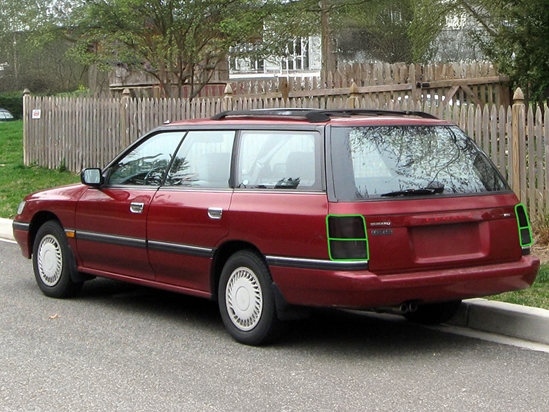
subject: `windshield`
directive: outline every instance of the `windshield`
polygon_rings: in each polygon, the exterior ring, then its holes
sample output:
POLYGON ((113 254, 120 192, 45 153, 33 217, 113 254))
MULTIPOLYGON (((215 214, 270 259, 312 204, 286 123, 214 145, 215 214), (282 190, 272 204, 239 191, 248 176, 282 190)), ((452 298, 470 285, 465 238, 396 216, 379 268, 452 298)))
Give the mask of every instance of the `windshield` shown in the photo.
POLYGON ((372 126, 370 127, 336 127, 332 129, 331 147, 335 195, 340 200, 346 200, 376 198, 398 198, 404 196, 437 196, 453 194, 467 194, 510 190, 500 174, 481 150, 456 126, 372 126))

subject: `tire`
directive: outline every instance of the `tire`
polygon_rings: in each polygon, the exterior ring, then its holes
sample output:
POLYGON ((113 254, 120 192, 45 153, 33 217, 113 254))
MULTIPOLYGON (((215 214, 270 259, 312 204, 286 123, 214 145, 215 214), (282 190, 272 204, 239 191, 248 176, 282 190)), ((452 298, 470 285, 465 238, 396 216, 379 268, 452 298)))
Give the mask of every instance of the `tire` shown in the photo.
POLYGON ((231 336, 237 341, 243 344, 257 346, 272 342, 277 336, 280 329, 280 322, 277 316, 274 295, 272 289, 272 280, 266 263, 256 254, 250 251, 240 251, 231 256, 224 266, 221 274, 218 292, 218 301, 220 313, 224 324, 231 336))
POLYGON ((55 221, 48 221, 41 226, 37 233, 33 247, 33 266, 36 282, 43 293, 47 296, 55 298, 66 298, 74 296, 79 292, 84 282, 75 282, 72 277, 77 275, 76 263, 74 257, 66 239, 65 233, 59 223, 55 221))
POLYGON ((409 321, 426 325, 434 325, 446 322, 452 318, 457 312, 461 304, 461 300, 435 303, 419 305, 416 311, 412 312, 408 312, 403 315, 409 321))

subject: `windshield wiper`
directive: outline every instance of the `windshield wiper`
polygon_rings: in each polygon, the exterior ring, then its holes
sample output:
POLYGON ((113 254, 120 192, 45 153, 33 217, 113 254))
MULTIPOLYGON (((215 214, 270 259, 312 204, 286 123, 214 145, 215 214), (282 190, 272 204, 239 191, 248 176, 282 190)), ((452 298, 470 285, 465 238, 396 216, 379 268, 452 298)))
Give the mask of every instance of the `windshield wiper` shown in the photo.
POLYGON ((415 189, 409 189, 397 191, 389 192, 380 195, 382 196, 389 197, 408 196, 412 196, 431 195, 441 193, 444 191, 444 186, 439 187, 430 187, 415 189))

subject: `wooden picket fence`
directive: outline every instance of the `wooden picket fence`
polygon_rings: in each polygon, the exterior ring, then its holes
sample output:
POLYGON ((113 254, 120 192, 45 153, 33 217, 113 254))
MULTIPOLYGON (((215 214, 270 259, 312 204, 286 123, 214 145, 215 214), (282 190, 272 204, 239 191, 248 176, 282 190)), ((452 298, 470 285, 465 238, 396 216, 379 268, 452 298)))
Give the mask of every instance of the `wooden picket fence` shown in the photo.
POLYGON ((369 108, 399 110, 421 110, 455 122, 485 150, 502 173, 506 176, 523 203, 527 205, 531 216, 545 216, 549 202, 549 174, 546 167, 546 162, 549 155, 549 107, 526 107, 520 90, 516 91, 513 105, 478 104, 444 104, 436 98, 415 100, 405 97, 388 98, 386 93, 362 93, 358 85, 352 84, 344 93, 319 96, 283 97, 246 97, 234 94, 228 87, 225 96, 218 98, 192 99, 171 99, 131 98, 128 91, 122 98, 77 98, 32 96, 27 92, 24 97, 24 161, 26 165, 34 164, 49 168, 65 168, 73 172, 78 172, 85 167, 104 166, 125 147, 151 129, 171 120, 209 117, 223 110, 241 110, 261 108, 300 107, 329 109, 342 108, 369 108))
MULTIPOLYGON (((223 97, 227 92, 227 84, 232 94, 239 97, 269 99, 288 99, 346 95, 353 84, 362 95, 368 95, 387 102, 395 99, 434 100, 448 104, 462 104, 466 103, 506 105, 510 105, 509 78, 499 74, 496 67, 488 62, 426 64, 382 63, 358 63, 342 65, 335 71, 326 73, 285 73, 273 73, 247 80, 230 80, 214 82, 205 86, 198 97, 211 99, 223 97)), ((129 89, 133 97, 166 97, 153 76, 124 70, 125 75, 117 78, 116 71, 110 74, 110 91, 113 96, 122 97, 123 90, 129 89)), ((187 84, 181 91, 181 96, 187 96, 189 92, 187 84)), ((176 94, 176 86, 172 85, 172 92, 176 94)))
POLYGON ((469 102, 482 105, 487 104, 510 105, 509 78, 498 74, 497 69, 493 64, 486 62, 473 62, 471 63, 452 63, 427 65, 398 63, 394 64, 382 63, 347 64, 334 72, 323 73, 319 76, 281 76, 270 78, 231 82, 232 91, 235 95, 249 97, 278 98, 322 97, 343 94, 354 84, 362 95, 371 95, 378 99, 388 101, 409 98, 415 101, 420 100, 435 99, 448 104, 469 102))

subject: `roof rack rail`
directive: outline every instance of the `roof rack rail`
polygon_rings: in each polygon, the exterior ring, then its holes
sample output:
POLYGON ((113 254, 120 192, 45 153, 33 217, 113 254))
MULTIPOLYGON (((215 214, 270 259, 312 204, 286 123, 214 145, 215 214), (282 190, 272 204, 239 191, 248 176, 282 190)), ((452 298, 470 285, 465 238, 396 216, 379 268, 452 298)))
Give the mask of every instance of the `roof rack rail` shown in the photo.
POLYGON ((233 111, 223 111, 210 118, 213 120, 221 120, 230 117, 284 117, 305 119, 312 123, 324 122, 328 121, 333 117, 347 117, 360 115, 373 116, 416 116, 428 119, 437 119, 437 117, 429 113, 418 111, 401 111, 377 109, 335 109, 331 110, 306 108, 281 108, 277 109, 260 109, 233 111))
POLYGON ((248 110, 226 111, 218 113, 211 118, 213 120, 220 120, 229 117, 290 117, 307 119, 307 114, 321 112, 321 109, 295 108, 275 108, 273 109, 256 109, 248 110))

